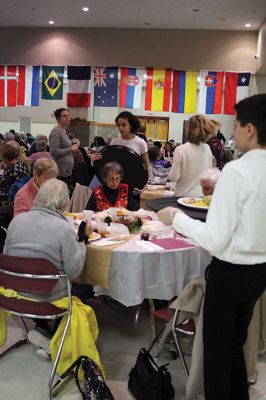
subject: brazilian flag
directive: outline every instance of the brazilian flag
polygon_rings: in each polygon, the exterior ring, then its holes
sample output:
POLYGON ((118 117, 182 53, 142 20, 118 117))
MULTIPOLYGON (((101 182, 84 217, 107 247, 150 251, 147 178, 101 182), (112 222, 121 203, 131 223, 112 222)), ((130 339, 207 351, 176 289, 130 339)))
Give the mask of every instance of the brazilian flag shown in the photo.
POLYGON ((43 65, 42 68, 42 94, 41 98, 43 99, 50 100, 62 100, 63 96, 63 84, 64 66, 47 66, 43 65))

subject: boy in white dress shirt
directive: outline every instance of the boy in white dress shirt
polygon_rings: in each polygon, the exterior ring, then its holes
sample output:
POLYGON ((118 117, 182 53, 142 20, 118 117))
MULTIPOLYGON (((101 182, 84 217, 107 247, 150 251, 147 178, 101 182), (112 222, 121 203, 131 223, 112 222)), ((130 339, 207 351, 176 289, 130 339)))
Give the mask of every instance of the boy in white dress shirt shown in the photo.
POLYGON ((170 224, 173 218, 173 225, 176 230, 194 240, 213 255, 213 259, 206 271, 206 292, 205 296, 203 337, 204 347, 204 374, 205 400, 249 400, 246 370, 243 352, 243 346, 246 340, 248 326, 252 317, 254 305, 266 288, 266 225, 265 221, 266 209, 266 94, 260 94, 244 99, 235 105, 236 118, 232 136, 236 143, 238 150, 244 154, 240 159, 228 163, 224 168, 216 185, 207 217, 206 223, 191 219, 183 213, 174 208, 169 208, 159 211, 159 218, 164 222, 170 224))

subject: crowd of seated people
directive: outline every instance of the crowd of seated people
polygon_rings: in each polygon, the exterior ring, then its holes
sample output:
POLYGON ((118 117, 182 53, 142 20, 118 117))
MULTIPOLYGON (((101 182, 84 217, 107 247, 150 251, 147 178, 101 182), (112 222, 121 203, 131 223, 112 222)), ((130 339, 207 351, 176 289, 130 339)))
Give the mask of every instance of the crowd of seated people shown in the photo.
MULTIPOLYGON (((0 211, 6 217, 6 226, 9 225, 4 253, 21 256, 45 258, 52 261, 60 271, 65 271, 70 279, 77 277, 82 271, 86 254, 86 226, 81 225, 76 239, 69 223, 63 214, 74 186, 77 182, 88 187, 93 174, 93 163, 101 158, 101 150, 107 145, 103 138, 95 137, 90 151, 86 151, 80 144, 79 140, 72 134, 68 134, 67 129, 70 119, 69 110, 62 108, 55 111, 57 126, 51 131, 48 146, 47 136, 22 136, 9 132, 1 138, 0 151, 4 172, 1 178, 0 197, 1 204, 0 211), (16 192, 12 200, 10 190, 19 180, 22 186, 16 185, 16 192), (57 250, 59 242, 64 244, 60 248, 60 255, 57 250), (21 182, 22 177, 26 180, 21 182)), ((195 116, 190 118, 187 124, 188 143, 176 146, 173 140, 166 142, 163 148, 161 141, 146 140, 142 135, 138 119, 130 112, 121 112, 115 120, 120 136, 116 138, 111 138, 109 145, 122 145, 134 150, 144 160, 150 176, 159 177, 165 180, 169 178, 176 183, 175 196, 211 194, 219 176, 219 170, 212 170, 213 160, 210 143, 215 133, 212 122, 206 116, 195 116)), ((115 161, 104 164, 101 171, 101 183, 94 188, 85 209, 97 212, 113 207, 122 207, 134 212, 140 208, 127 183, 123 182, 124 172, 120 164, 115 161)), ((65 288, 56 287, 51 300, 64 296, 65 288)), ((39 336, 31 334, 32 342, 38 341, 39 336)), ((47 324, 39 323, 41 328, 47 324)))
MULTIPOLYGON (((0 198, 0 215, 5 217, 7 226, 13 216, 13 209, 15 203, 15 214, 29 210, 38 191, 40 180, 58 176, 58 178, 66 183, 71 194, 76 183, 103 191, 106 197, 107 203, 113 206, 118 200, 114 194, 110 195, 112 188, 108 186, 106 170, 102 170, 103 188, 99 189, 101 182, 95 177, 93 164, 102 157, 101 150, 108 145, 103 138, 99 136, 95 137, 90 149, 85 150, 73 133, 68 134, 67 129, 70 122, 69 111, 65 108, 60 108, 54 113, 57 124, 52 130, 48 138, 44 135, 19 134, 12 130, 0 136, 0 156, 4 171, 1 177, 0 198), (53 163, 48 167, 43 161, 34 168, 35 163, 41 159, 54 160, 57 167, 53 163), (27 198, 28 205, 22 205, 24 196, 27 198), (54 171, 47 173, 47 168, 54 171), (26 185, 23 190, 22 185, 26 185)), ((126 111, 119 114, 115 121, 120 135, 116 137, 109 135, 108 146, 121 145, 132 149, 143 158, 149 172, 149 177, 157 177, 175 182, 175 195, 180 196, 201 194, 200 189, 200 177, 203 172, 215 165, 221 170, 225 162, 222 145, 216 135, 221 125, 216 121, 208 119, 205 115, 192 116, 186 124, 187 143, 181 145, 170 138, 163 146, 160 141, 145 137, 145 127, 141 126, 139 120, 131 113, 126 111)), ((95 210, 99 209, 95 199, 96 192, 94 191, 86 207, 95 210)), ((140 200, 128 192, 128 209, 137 209, 134 200, 140 200)), ((118 170, 119 180, 123 175, 123 170, 118 170)))

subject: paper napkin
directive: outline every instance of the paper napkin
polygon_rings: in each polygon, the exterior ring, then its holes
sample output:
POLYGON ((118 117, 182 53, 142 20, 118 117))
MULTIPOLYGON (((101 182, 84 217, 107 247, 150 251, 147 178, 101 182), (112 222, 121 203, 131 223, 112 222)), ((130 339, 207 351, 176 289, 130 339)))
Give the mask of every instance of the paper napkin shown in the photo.
POLYGON ((159 251, 163 251, 164 249, 163 247, 159 246, 158 245, 148 241, 139 240, 135 240, 135 244, 136 244, 146 250, 152 252, 159 251))

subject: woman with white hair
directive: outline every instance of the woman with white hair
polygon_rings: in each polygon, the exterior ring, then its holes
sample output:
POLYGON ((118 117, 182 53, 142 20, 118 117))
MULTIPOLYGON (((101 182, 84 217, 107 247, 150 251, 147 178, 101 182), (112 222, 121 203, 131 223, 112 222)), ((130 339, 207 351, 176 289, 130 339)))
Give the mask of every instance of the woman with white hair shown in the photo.
MULTIPOLYGON (((65 183, 56 179, 50 179, 42 184, 36 197, 33 208, 28 212, 20 214, 13 219, 9 226, 3 253, 17 256, 48 259, 58 268, 59 272, 67 274, 70 280, 80 275, 85 261, 86 251, 85 243, 86 239, 84 232, 80 233, 79 238, 79 242, 76 241, 72 227, 63 213, 69 200, 69 196, 67 187, 65 183)), ((67 287, 65 283, 59 282, 49 295, 45 297, 45 300, 52 301, 64 297, 67 293, 67 287)), ((39 301, 44 299, 38 297, 39 301)))
MULTIPOLYGON (((56 179, 50 179, 42 184, 36 197, 33 208, 28 212, 20 214, 13 219, 8 228, 6 240, 3 252, 5 254, 30 258, 40 258, 50 260, 57 268, 59 273, 65 273, 71 281, 81 274, 85 260, 86 254, 86 248, 85 244, 87 237, 84 233, 85 223, 79 233, 79 242, 77 242, 71 225, 63 214, 69 199, 68 189, 65 183, 56 179)), ((36 346, 41 348, 44 353, 38 353, 49 357, 49 348, 50 342, 48 338, 52 332, 47 324, 47 320, 39 320, 36 321, 36 328, 28 333, 28 340, 36 346)), ((59 280, 54 288, 49 294, 44 296, 32 295, 27 294, 27 297, 31 297, 38 300, 51 302, 64 297, 67 295, 67 284, 65 280, 59 280)))
POLYGON ((220 175, 220 170, 217 168, 211 168, 205 171, 204 171, 200 178, 201 188, 202 186, 202 192, 204 196, 208 196, 212 195, 217 182, 220 175))

